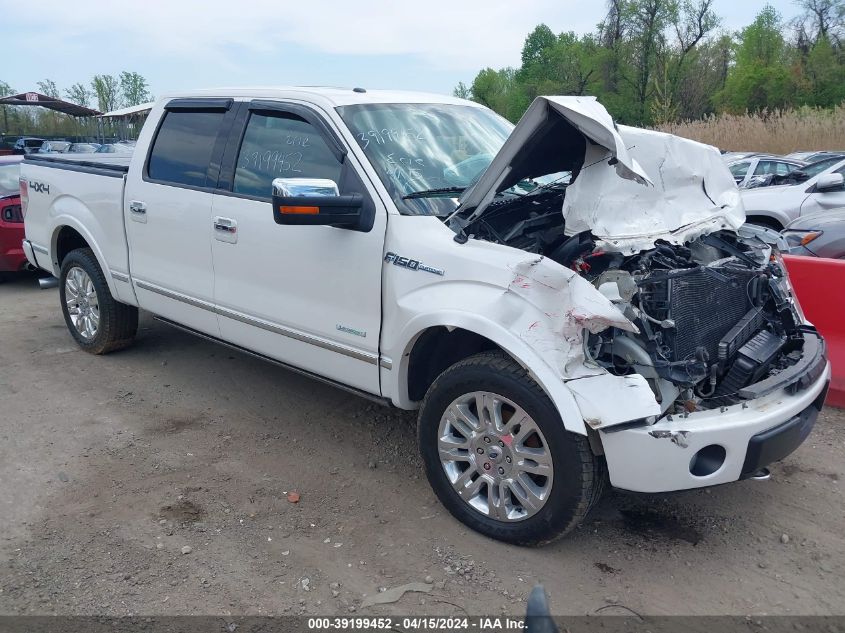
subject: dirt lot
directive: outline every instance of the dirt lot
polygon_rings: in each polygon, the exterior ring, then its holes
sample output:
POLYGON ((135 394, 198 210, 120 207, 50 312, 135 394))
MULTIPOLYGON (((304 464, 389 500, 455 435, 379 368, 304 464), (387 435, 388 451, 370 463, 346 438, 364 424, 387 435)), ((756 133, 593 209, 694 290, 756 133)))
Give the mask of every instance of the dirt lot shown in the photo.
POLYGON ((774 469, 772 479, 671 495, 648 496, 608 493, 591 519, 571 537, 546 548, 531 550, 501 545, 470 532, 445 513, 430 491, 415 451, 415 416, 380 406, 167 327, 144 315, 136 346, 124 352, 97 358, 79 351, 67 333, 58 308, 58 290, 41 291, 30 277, 0 287, 0 613, 172 614, 521 613, 533 583, 544 581, 557 614, 732 614, 845 614, 845 507, 842 482, 845 435, 843 412, 826 409, 808 443, 774 469), (382 589, 425 580, 434 583, 429 593, 409 593, 394 603, 363 609, 361 601, 382 589), (298 504, 286 499, 291 490, 302 494, 298 504))

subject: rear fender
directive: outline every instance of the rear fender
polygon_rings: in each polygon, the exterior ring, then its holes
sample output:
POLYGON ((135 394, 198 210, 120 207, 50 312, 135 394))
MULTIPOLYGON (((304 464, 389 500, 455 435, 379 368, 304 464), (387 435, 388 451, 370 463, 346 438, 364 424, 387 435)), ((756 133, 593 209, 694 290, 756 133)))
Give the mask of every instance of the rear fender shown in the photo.
MULTIPOLYGON (((100 245, 83 223, 78 220, 76 214, 62 213, 51 217, 52 230, 49 251, 54 276, 59 277, 61 270, 61 264, 58 260, 58 237, 63 228, 68 227, 78 232, 85 240, 92 251, 105 276, 106 282, 113 297, 118 298, 120 295, 111 271, 100 245)), ((87 219, 92 219, 94 215, 89 212, 82 216, 87 219)), ((79 201, 75 201, 78 207, 87 210, 79 201)))

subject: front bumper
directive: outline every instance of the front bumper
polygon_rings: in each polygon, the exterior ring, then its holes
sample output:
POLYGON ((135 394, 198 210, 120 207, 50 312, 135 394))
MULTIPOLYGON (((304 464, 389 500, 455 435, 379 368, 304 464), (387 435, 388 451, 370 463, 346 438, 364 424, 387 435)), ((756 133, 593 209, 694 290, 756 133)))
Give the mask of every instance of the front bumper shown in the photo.
POLYGON ((770 380, 748 387, 743 396, 754 398, 733 406, 692 413, 686 416, 666 416, 653 425, 611 427, 599 431, 612 485, 619 488, 639 492, 664 492, 716 485, 744 478, 768 464, 786 457, 806 439, 824 402, 831 371, 825 355, 823 340, 812 332, 805 335, 805 356, 789 371, 782 372, 778 380, 770 380))

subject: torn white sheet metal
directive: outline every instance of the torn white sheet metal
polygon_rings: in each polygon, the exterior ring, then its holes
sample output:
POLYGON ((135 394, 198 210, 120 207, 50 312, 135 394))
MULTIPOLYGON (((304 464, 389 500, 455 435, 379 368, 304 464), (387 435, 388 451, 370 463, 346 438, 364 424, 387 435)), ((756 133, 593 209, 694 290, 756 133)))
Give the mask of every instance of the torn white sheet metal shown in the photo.
POLYGON ((587 425, 594 429, 604 428, 618 424, 660 415, 661 410, 645 378, 638 374, 619 376, 606 374, 568 381, 567 386, 574 395, 577 404, 587 425))
POLYGON ((554 369, 572 391, 584 419, 594 429, 660 414, 660 408, 646 380, 640 375, 614 376, 598 365, 586 361, 583 342, 584 330, 596 333, 611 327, 638 333, 637 327, 629 320, 591 284, 573 271, 543 257, 534 256, 512 266, 514 275, 508 289, 534 306, 542 317, 527 324, 521 324, 518 335, 530 346, 554 369))
POLYGON ((724 228, 737 229, 745 222, 745 214, 740 195, 732 176, 715 148, 668 134, 624 126, 620 126, 619 131, 631 155, 651 177, 655 186, 645 186, 620 178, 602 159, 604 148, 588 146, 583 170, 567 190, 563 208, 568 235, 589 230, 603 241, 607 248, 629 254, 652 248, 658 238, 680 245, 704 234, 724 228))
POLYGON ((502 147, 476 184, 462 194, 460 201, 462 207, 475 209, 472 218, 478 217, 500 189, 500 185, 509 175, 514 159, 532 139, 540 128, 550 117, 559 116, 563 117, 588 139, 601 147, 605 166, 614 158, 615 167, 610 168, 612 173, 630 181, 647 185, 651 182, 646 172, 630 154, 609 113, 594 97, 541 96, 536 98, 526 111, 502 147))
POLYGON ((508 288, 509 292, 516 294, 536 309, 530 323, 514 324, 513 330, 531 347, 545 359, 561 378, 567 379, 604 373, 604 369, 597 365, 588 366, 584 364, 583 337, 584 328, 596 333, 612 326, 629 331, 637 331, 636 326, 590 284, 574 272, 540 256, 534 256, 512 266, 513 277, 508 288))

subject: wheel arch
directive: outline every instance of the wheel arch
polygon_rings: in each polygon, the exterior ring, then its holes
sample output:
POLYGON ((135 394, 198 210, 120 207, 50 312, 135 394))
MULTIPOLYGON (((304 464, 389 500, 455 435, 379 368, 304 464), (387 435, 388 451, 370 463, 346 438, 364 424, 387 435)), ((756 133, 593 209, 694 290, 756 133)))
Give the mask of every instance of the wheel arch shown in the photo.
POLYGON ((482 351, 501 350, 523 366, 555 405, 567 430, 582 435, 587 435, 586 425, 572 393, 561 378, 529 347, 512 333, 501 326, 476 314, 455 312, 450 314, 424 315, 411 321, 407 326, 399 360, 387 374, 392 383, 391 393, 394 404, 405 409, 416 408, 430 384, 446 367, 482 351), (431 353, 433 357, 427 358, 426 353, 431 353), (448 365, 440 368, 448 360, 448 365))
POLYGON ((790 220, 783 214, 773 211, 752 211, 746 210, 746 223, 762 225, 779 231, 783 229, 790 220))
POLYGON ((118 296, 116 287, 102 250, 94 239, 90 232, 80 223, 70 216, 58 218, 52 233, 50 245, 51 261, 55 277, 59 277, 63 260, 69 252, 78 248, 90 248, 103 272, 108 286, 112 296, 118 296))

